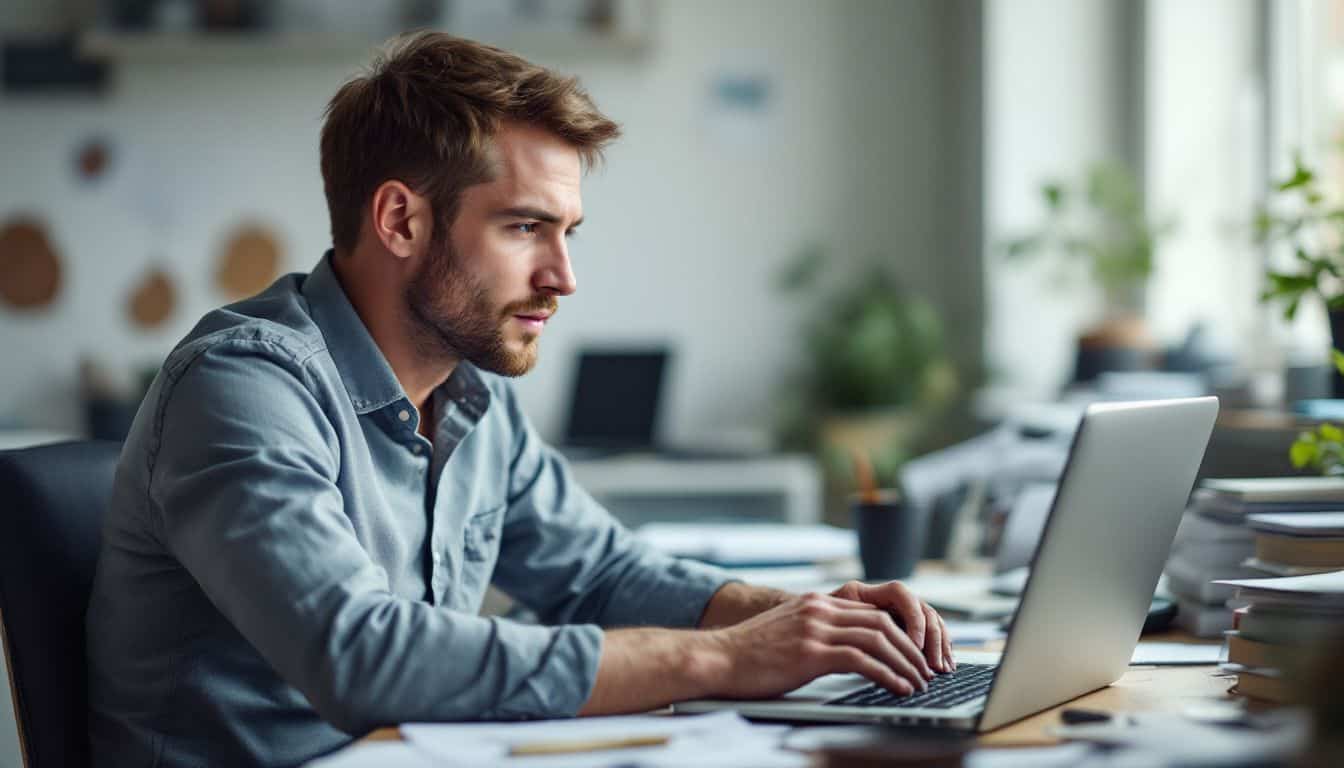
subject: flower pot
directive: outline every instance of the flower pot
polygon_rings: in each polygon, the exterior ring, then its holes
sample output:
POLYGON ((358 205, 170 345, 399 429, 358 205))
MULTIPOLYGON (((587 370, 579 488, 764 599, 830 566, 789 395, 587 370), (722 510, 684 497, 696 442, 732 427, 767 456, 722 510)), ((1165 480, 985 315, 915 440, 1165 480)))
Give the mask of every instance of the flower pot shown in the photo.
MULTIPOLYGON (((1332 348, 1339 350, 1344 350, 1344 309, 1335 309, 1328 312, 1329 325, 1330 327, 1332 348)), ((1334 398, 1344 398, 1344 375, 1332 363, 1332 385, 1331 390, 1334 398)))
POLYGON ((1148 370, 1152 368, 1157 354, 1157 348, 1149 335, 1145 322, 1139 315, 1112 315, 1078 338, 1076 348, 1074 382, 1081 383, 1094 381, 1100 373, 1112 371, 1148 370))

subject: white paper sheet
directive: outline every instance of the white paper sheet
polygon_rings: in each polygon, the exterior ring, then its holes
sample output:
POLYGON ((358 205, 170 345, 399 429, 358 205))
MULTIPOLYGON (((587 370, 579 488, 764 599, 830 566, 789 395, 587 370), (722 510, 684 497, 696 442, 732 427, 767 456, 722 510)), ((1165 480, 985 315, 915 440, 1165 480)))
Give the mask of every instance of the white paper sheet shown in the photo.
POLYGON ((1045 747, 978 749, 964 755, 962 764, 964 768, 1072 768, 1083 764, 1089 754, 1097 751, 1092 745, 1083 743, 1077 743, 1045 747))
POLYGON ((305 764, 305 768, 435 768, 438 764, 408 742, 389 741, 355 744, 331 755, 305 764))
POLYGON ((454 724, 411 724, 400 727, 407 740, 435 760, 437 765, 525 767, 540 768, 630 765, 649 766, 753 766, 789 768, 808 765, 808 756, 781 748, 787 725, 753 725, 732 711, 694 716, 635 716, 510 723, 454 724), (508 753, 512 747, 548 742, 576 742, 635 737, 669 737, 666 746, 603 750, 539 756, 511 757, 508 753))
POLYGON ((1130 660, 1130 665, 1215 665, 1225 660, 1224 647, 1219 644, 1207 644, 1164 642, 1139 642, 1130 660))

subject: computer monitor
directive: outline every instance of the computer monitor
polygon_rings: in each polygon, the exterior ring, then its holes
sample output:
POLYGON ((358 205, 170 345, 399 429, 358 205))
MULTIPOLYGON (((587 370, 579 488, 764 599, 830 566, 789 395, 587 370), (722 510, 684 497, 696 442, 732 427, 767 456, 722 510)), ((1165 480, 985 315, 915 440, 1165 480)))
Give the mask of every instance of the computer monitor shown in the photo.
POLYGON ((668 349, 661 347, 643 347, 635 349, 589 349, 580 352, 572 391, 570 412, 564 435, 564 443, 570 446, 610 450, 653 450, 656 444, 657 422, 664 375, 669 356, 668 349))

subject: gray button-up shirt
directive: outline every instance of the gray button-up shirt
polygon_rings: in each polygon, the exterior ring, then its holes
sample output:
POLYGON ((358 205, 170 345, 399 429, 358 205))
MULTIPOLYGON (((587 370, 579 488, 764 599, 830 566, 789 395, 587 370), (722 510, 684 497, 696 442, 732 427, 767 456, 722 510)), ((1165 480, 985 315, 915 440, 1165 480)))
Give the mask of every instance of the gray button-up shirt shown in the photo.
POLYGON ((341 746, 361 731, 398 722, 572 716, 590 695, 603 643, 599 625, 693 626, 725 576, 717 570, 659 555, 639 543, 574 482, 564 461, 537 437, 505 381, 462 363, 434 395, 433 443, 416 434, 421 418, 343 292, 327 256, 311 274, 285 276, 261 295, 208 314, 168 358, 141 406, 120 459, 87 621, 91 740, 96 766, 290 765, 341 746), (476 615, 491 581, 554 626, 538 626, 476 615))

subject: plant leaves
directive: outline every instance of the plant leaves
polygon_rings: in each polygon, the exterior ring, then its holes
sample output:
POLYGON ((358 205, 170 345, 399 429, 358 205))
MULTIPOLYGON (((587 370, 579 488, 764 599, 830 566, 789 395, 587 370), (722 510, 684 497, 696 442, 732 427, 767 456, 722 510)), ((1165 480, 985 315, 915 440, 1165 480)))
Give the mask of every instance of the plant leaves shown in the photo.
POLYGON ((1300 469, 1308 466, 1316 459, 1318 452, 1316 445, 1312 443, 1307 443, 1300 440, 1290 446, 1289 456, 1293 466, 1300 469))
POLYGON ((1048 209, 1053 211, 1058 210, 1062 207, 1065 197, 1065 190, 1062 184, 1055 182, 1049 182, 1041 186, 1041 192, 1048 209))
POLYGON ((1288 191, 1304 187, 1310 184, 1314 181, 1315 177, 1314 173, 1304 165, 1300 153, 1295 153, 1293 161, 1294 165, 1293 175, 1288 179, 1279 183, 1276 189, 1281 192, 1288 191))

